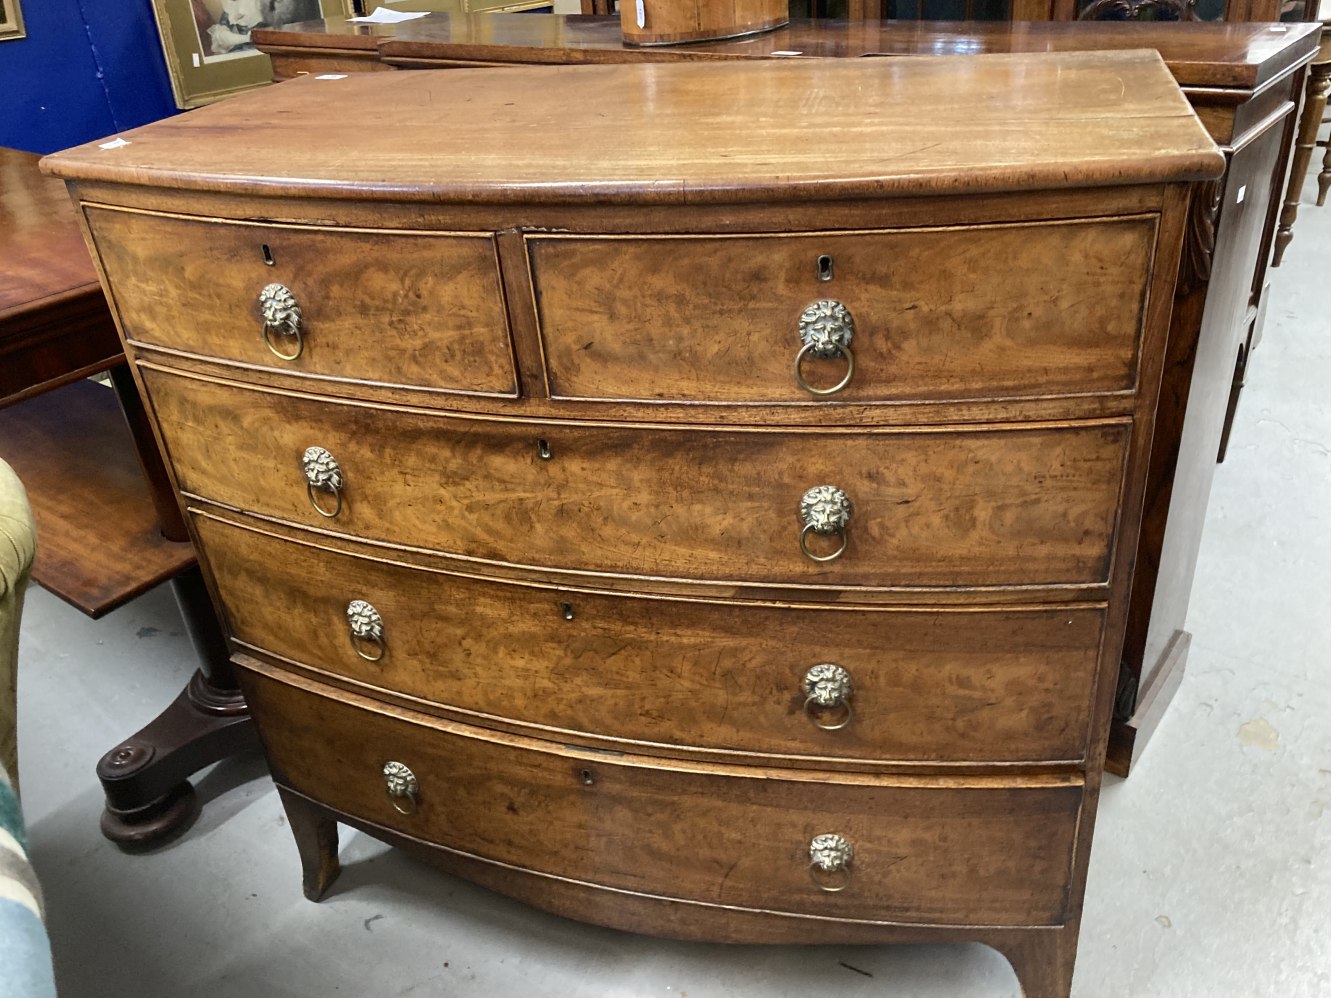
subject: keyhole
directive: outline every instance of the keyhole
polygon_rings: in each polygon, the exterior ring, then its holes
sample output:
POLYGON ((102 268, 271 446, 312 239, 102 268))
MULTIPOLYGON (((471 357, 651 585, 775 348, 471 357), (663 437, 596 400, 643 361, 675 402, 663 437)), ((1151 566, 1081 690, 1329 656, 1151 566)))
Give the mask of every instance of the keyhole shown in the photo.
POLYGON ((828 255, 820 255, 817 260, 817 266, 818 280, 821 282, 828 282, 832 280, 834 275, 833 266, 833 258, 828 255))
POLYGON ((561 605, 561 614, 564 620, 571 621, 574 619, 574 609, 572 604, 568 602, 563 602, 561 605))
POLYGON ((582 783, 587 786, 594 785, 595 781, 593 773, 587 769, 581 769, 579 775, 582 783))
POLYGON ((275 266, 275 260, 269 244, 264 243, 261 248, 262 254, 264 261, 267 266, 275 266))
POLYGON ((551 460, 553 456, 549 442, 544 439, 537 440, 537 449, 538 457, 542 460, 551 460))

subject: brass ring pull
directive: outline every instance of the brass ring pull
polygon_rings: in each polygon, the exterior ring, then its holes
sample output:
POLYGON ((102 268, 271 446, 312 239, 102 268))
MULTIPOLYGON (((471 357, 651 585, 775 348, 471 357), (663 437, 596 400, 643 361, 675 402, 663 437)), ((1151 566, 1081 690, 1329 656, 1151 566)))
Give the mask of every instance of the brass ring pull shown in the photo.
POLYGON ((800 505, 800 515, 804 525, 799 537, 799 545, 802 553, 813 562, 824 563, 836 560, 846 551, 848 544, 848 527, 854 506, 845 492, 836 486, 822 485, 808 490, 802 497, 800 505), (816 555, 808 548, 808 536, 812 533, 822 535, 840 534, 841 544, 835 552, 829 555, 816 555))
POLYGON ((840 392, 850 384, 855 371, 855 358, 849 347, 854 335, 854 321, 848 309, 838 301, 828 299, 816 301, 805 309, 799 320, 799 334, 802 345, 794 360, 794 376, 800 388, 816 396, 829 396, 840 392), (812 386, 803 375, 803 362, 810 356, 820 359, 846 358, 847 370, 841 380, 833 387, 822 389, 812 386))
POLYGON ((853 684, 849 672, 842 667, 833 663, 821 663, 810 668, 804 676, 803 688, 807 695, 804 710, 810 721, 819 728, 828 731, 836 731, 845 728, 853 719, 853 711, 849 701, 853 693, 853 684))
POLYGON ((333 488, 329 490, 333 492, 336 503, 331 511, 325 509, 320 503, 316 496, 316 486, 307 483, 307 495, 312 506, 320 515, 332 519, 339 515, 342 507, 342 496, 340 490, 333 488))
POLYGON ((415 814, 418 809, 419 783, 412 771, 405 764, 395 761, 389 761, 384 764, 382 772, 385 781, 386 793, 393 807, 402 814, 409 816, 415 814))
POLYGON ((822 834, 814 837, 810 844, 810 857, 809 874, 812 883, 821 890, 831 893, 843 891, 850 885, 852 873, 853 847, 843 836, 836 834, 822 834))
POLYGON ((348 620, 351 646, 357 655, 370 662, 378 662, 384 657, 386 650, 384 639, 382 618, 374 606, 364 600, 353 600, 347 605, 346 612, 348 620), (367 654, 362 645, 369 645, 377 650, 377 654, 367 654))
POLYGON ((340 467, 331 453, 322 447, 312 446, 303 453, 301 462, 302 470, 307 482, 307 495, 314 510, 322 516, 330 519, 338 516, 343 509, 343 498, 342 491, 344 482, 340 467), (331 492, 335 500, 335 507, 330 511, 321 504, 317 496, 317 492, 331 492))
POLYGON ((840 381, 832 387, 824 389, 817 388, 811 385, 805 378, 802 371, 802 365, 805 358, 816 351, 815 345, 807 342, 797 353, 794 364, 794 372, 797 383, 800 388, 816 396, 828 396, 836 394, 848 386, 852 380, 855 370, 855 360, 852 351, 847 347, 842 347, 839 352, 846 359, 847 367, 844 375, 840 381))
POLYGON ((830 562, 839 558, 845 551, 848 544, 848 537, 843 530, 833 531, 839 534, 841 542, 837 550, 831 554, 822 556, 812 553, 807 546, 807 537, 811 532, 822 534, 828 532, 819 530, 814 525, 810 524, 805 526, 801 532, 799 540, 801 551, 809 560, 820 563, 830 562))
POLYGON ((285 361, 293 361, 299 358, 303 352, 302 315, 299 304, 290 289, 279 283, 273 283, 264 287, 259 295, 258 300, 263 321, 262 333, 265 344, 274 355, 285 361), (274 334, 295 340, 294 352, 286 353, 279 349, 273 341, 274 334))

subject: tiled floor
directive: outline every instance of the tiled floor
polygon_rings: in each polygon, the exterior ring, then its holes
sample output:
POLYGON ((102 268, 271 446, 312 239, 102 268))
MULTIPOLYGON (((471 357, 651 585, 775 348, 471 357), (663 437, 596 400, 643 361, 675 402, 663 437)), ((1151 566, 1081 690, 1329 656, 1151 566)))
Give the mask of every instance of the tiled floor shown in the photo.
MULTIPOLYGON (((344 874, 328 900, 317 906, 302 899, 295 851, 273 790, 257 758, 225 763, 202 778, 203 816, 186 838, 152 855, 126 856, 105 842, 96 830, 102 800, 92 770, 99 754, 155 714, 187 680, 192 656, 168 591, 155 592, 95 624, 38 590, 25 616, 21 664, 21 771, 35 857, 46 887, 58 975, 65 998, 254 998, 352 996, 744 998, 874 996, 901 998, 997 998, 1018 994, 1015 979, 1002 957, 980 946, 782 949, 691 945, 632 936, 551 917, 426 869, 361 835, 344 831, 344 874)), ((1274 273, 1273 308, 1225 465, 1217 478, 1190 620, 1195 637, 1185 681, 1148 754, 1130 781, 1109 780, 1101 808, 1074 994, 1083 998, 1325 998, 1331 988, 1331 680, 1331 391, 1331 211, 1306 204, 1285 266, 1274 273)))

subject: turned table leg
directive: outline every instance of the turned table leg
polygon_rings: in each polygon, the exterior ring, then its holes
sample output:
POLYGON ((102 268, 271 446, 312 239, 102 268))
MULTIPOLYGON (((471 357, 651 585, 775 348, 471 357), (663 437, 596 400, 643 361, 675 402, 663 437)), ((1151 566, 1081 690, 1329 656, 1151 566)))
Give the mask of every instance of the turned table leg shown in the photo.
POLYGON ((1322 169, 1317 177, 1318 189, 1317 206, 1324 206, 1328 193, 1331 189, 1331 138, 1325 142, 1326 150, 1323 159, 1322 169))
POLYGON ((317 902, 321 899, 340 873, 337 823, 324 808, 279 785, 277 789, 296 843, 302 866, 303 891, 307 899, 317 902))
MULTIPOLYGON (((159 717, 106 753, 95 768, 107 799, 100 826, 105 837, 126 848, 149 847, 185 829, 197 814, 197 801, 188 778, 202 768, 241 752, 259 748, 259 742, 232 669, 227 642, 197 565, 170 581, 200 666, 184 689, 159 717)), ((127 366, 121 363, 109 371, 121 406, 132 434, 164 536, 173 540, 188 541, 188 532, 154 440, 149 422, 127 366)))
POLYGON ((1302 190, 1331 88, 1331 62, 1313 63, 1310 68, 1308 87, 1291 163, 1288 186, 1276 237, 1273 266, 1279 266, 1286 247, 1292 239, 1292 230, 1297 214, 1302 190))

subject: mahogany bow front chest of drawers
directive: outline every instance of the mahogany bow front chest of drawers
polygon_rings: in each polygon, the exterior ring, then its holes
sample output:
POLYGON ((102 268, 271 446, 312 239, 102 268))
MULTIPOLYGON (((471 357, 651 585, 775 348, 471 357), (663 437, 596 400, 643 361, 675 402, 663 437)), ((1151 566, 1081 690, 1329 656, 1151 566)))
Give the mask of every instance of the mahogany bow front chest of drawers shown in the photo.
POLYGON ((349 823, 504 893, 583 920, 680 938, 798 943, 981 940, 1006 952, 1031 996, 1068 995, 1150 434, 1190 182, 1217 175, 1224 164, 1154 53, 764 65, 655 65, 378 75, 291 83, 46 160, 71 186, 191 525, 316 899, 337 875, 336 821, 349 823))

